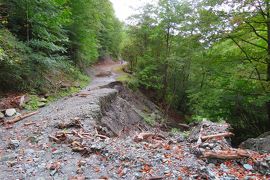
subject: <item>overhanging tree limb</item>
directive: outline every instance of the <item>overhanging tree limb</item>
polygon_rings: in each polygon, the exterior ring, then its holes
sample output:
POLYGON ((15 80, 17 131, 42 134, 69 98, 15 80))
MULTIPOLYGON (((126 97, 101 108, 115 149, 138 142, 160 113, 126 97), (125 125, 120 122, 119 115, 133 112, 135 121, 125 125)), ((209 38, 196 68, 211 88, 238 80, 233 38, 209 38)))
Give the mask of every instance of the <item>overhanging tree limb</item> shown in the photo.
POLYGON ((240 40, 244 42, 257 47, 262 49, 267 50, 267 48, 263 46, 261 46, 257 44, 251 42, 241 38, 237 38, 240 40))
POLYGON ((252 30, 256 35, 257 36, 262 39, 268 43, 268 42, 267 38, 264 37, 258 33, 256 29, 250 22, 246 21, 245 22, 246 24, 250 26, 252 30))

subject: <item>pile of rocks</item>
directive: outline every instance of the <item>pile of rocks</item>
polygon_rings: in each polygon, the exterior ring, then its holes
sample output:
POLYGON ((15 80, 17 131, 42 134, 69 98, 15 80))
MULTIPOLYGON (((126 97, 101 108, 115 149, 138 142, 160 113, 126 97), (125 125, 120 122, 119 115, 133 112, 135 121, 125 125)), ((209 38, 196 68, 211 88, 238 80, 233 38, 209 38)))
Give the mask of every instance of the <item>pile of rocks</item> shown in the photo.
MULTIPOLYGON (((234 174, 239 177, 241 176, 238 174, 247 174, 258 173, 266 175, 270 175, 270 155, 266 153, 260 153, 255 151, 243 149, 238 149, 232 148, 230 138, 233 134, 230 131, 230 125, 226 123, 215 123, 208 121, 202 121, 197 125, 192 128, 188 140, 191 144, 191 151, 206 162, 212 164, 215 169, 220 173, 230 174, 234 174), (238 168, 238 172, 235 171, 234 168, 238 168)), ((265 144, 265 146, 269 146, 269 144, 265 144)), ((242 147, 248 143, 246 142, 242 147)))

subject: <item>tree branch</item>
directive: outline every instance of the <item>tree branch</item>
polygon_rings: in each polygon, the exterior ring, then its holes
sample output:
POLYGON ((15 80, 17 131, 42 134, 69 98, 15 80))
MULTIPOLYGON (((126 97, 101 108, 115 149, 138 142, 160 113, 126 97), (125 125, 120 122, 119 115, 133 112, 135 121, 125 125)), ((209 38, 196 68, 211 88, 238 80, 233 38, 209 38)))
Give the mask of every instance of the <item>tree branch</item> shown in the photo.
POLYGON ((257 44, 251 42, 243 39, 241 38, 237 38, 240 39, 242 41, 257 47, 260 48, 265 49, 263 50, 267 50, 267 48, 263 46, 261 46, 257 44))
POLYGON ((245 55, 246 56, 248 61, 254 66, 254 70, 255 69, 259 80, 261 80, 260 72, 259 71, 255 65, 253 63, 248 54, 239 44, 240 43, 236 43, 238 42, 233 38, 231 37, 232 40, 239 48, 245 55))
POLYGON ((260 38, 267 42, 268 44, 268 40, 257 32, 256 28, 250 23, 247 21, 244 22, 249 25, 252 29, 255 34, 260 38))

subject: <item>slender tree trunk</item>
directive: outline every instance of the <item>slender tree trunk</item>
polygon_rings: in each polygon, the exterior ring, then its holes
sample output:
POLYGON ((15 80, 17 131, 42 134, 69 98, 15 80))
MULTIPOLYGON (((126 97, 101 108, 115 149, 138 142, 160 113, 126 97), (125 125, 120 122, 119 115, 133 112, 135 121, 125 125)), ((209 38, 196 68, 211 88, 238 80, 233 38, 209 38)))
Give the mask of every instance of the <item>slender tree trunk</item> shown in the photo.
MULTIPOLYGON (((267 0, 266 3, 267 3, 266 5, 267 17, 266 21, 267 25, 267 38, 268 42, 267 55, 268 53, 267 60, 267 81, 270 82, 270 7, 269 0, 267 0)), ((267 128, 269 131, 270 127, 270 102, 269 100, 266 104, 267 111, 268 117, 268 121, 267 128)))
POLYGON ((30 38, 30 32, 29 17, 29 1, 27 0, 26 3, 27 8, 26 6, 26 13, 27 23, 26 27, 27 25, 26 29, 27 28, 26 30, 27 32, 27 41, 29 44, 30 38))
POLYGON ((168 25, 166 36, 166 55, 165 59, 166 57, 164 68, 164 72, 163 87, 163 93, 162 91, 163 95, 162 96, 163 100, 164 100, 167 93, 168 85, 168 71, 169 65, 167 59, 170 53, 170 49, 169 45, 170 41, 170 28, 168 25))

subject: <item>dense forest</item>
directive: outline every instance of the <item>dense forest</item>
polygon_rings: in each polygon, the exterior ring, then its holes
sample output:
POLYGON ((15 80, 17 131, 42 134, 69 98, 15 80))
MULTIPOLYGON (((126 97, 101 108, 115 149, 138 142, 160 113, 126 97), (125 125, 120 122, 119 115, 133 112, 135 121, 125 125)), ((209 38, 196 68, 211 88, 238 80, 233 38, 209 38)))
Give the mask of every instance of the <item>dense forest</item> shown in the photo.
POLYGON ((253 1, 247 0, 206 0, 194 1, 160 0, 157 5, 148 4, 142 8, 141 12, 129 19, 130 24, 127 28, 127 37, 124 41, 125 47, 122 54, 130 63, 131 68, 134 72, 136 78, 130 82, 134 85, 143 87, 150 91, 157 101, 161 103, 166 111, 173 109, 183 113, 191 121, 206 118, 216 121, 225 120, 232 124, 238 136, 255 136, 270 129, 270 34, 270 1, 266 0, 253 1))
POLYGON ((116 18, 111 2, 106 0, 0 0, 0 88, 1 92, 14 91, 30 91, 38 93, 46 91, 55 85, 54 79, 58 77, 76 80, 85 78, 83 74, 84 70, 99 59, 110 57, 114 59, 123 59, 129 62, 129 68, 133 75, 128 83, 132 87, 139 88, 151 96, 162 108, 167 113, 174 111, 183 115, 188 122, 196 121, 205 118, 215 121, 227 121, 232 125, 238 134, 245 137, 250 136, 255 136, 270 129, 270 0, 159 0, 157 4, 148 4, 139 9, 139 13, 129 18, 128 24, 124 25, 116 18))
POLYGON ((109 0, 99 0, 101 1, 90 0, 86 1, 82 0, 0 0, 0 82, 1 83, 0 90, 5 91, 17 90, 22 91, 34 91, 36 92, 45 91, 55 85, 57 77, 64 79, 83 79, 81 72, 86 67, 94 63, 97 59, 109 56, 117 58, 119 54, 119 50, 121 39, 121 30, 122 26, 118 19, 115 17, 112 5, 109 0))

